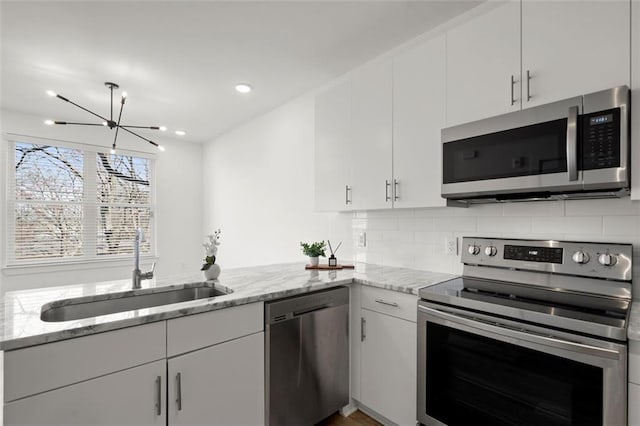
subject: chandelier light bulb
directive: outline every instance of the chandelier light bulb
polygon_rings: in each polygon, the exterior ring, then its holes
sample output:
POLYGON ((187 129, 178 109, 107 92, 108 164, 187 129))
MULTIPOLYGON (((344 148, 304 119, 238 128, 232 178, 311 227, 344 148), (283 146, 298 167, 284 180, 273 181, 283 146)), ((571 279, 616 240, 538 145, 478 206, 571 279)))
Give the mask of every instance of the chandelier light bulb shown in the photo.
POLYGON ((164 152, 165 150, 165 149, 162 145, 158 145, 157 147, 159 151, 164 152))
POLYGON ((45 120, 44 123, 46 125, 51 125, 55 124, 53 120, 45 120))
POLYGON ((56 92, 55 92, 51 90, 47 90, 46 92, 48 96, 52 97, 56 97, 57 96, 56 92))
POLYGON ((251 92, 252 88, 249 84, 244 83, 240 83, 235 86, 236 91, 242 94, 246 94, 250 92, 251 92))
POLYGON ((110 154, 114 155, 115 153, 116 155, 116 150, 115 148, 111 148, 110 150, 110 154))
POLYGON ((177 135, 182 136, 186 135, 186 132, 182 130, 176 130, 175 133, 177 135))
POLYGON ((160 125, 159 130, 164 132, 165 130, 166 132, 167 128, 166 126, 161 126, 160 125))
POLYGON ((125 98, 127 98, 127 96, 128 96, 126 91, 125 91, 123 93, 122 91, 122 96, 123 100, 125 98))
POLYGON ((103 126, 107 126, 108 125, 107 121, 103 121, 102 124, 103 126))

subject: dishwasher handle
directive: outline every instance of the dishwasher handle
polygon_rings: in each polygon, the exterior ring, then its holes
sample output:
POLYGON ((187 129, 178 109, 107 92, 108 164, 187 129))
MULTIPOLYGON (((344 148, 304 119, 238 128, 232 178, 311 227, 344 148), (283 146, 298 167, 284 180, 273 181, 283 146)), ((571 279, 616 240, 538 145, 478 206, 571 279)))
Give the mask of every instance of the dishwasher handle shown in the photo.
POLYGON ((299 311, 294 311, 293 314, 294 317, 297 317, 308 314, 318 311, 326 309, 331 307, 331 305, 327 304, 323 304, 325 305, 322 305, 306 309, 299 311))

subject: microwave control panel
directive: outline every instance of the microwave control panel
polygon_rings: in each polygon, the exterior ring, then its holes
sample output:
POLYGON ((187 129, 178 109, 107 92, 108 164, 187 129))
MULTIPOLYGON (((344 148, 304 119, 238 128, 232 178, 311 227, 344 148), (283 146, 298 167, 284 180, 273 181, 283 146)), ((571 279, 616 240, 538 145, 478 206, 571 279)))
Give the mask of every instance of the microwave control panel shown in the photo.
POLYGON ((587 114, 582 115, 582 127, 581 162, 580 169, 587 170, 620 167, 620 108, 614 109, 587 114))

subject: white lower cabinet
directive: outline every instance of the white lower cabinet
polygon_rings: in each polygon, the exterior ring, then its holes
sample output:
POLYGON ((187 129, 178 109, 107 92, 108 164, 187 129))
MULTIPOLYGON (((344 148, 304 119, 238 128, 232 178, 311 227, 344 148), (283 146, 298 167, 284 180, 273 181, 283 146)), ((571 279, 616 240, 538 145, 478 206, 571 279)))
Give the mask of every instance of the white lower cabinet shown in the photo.
POLYGON ((110 374, 83 382, 18 400, 4 405, 4 425, 166 425, 166 401, 164 392, 166 381, 166 360, 159 360, 151 363, 110 374))
POLYGON ((416 368, 417 364, 416 355, 416 323, 365 309, 361 309, 362 324, 361 361, 361 376, 360 401, 363 405, 399 425, 403 426, 416 424, 416 368))
POLYGON ((168 360, 168 370, 169 384, 168 391, 169 401, 168 409, 169 425, 201 425, 210 424, 230 426, 234 425, 243 426, 263 425, 265 413, 264 406, 264 332, 255 334, 185 354, 168 360))

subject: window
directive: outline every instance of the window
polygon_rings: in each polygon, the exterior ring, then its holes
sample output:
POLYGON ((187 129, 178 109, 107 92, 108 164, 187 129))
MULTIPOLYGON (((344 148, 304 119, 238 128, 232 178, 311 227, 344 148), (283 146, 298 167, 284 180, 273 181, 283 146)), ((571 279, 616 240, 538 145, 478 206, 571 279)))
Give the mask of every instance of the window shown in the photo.
POLYGON ((7 195, 8 203, 7 264, 12 265, 115 258, 133 253, 133 242, 136 229, 142 228, 146 238, 141 245, 141 254, 153 254, 153 159, 138 155, 119 154, 113 155, 102 152, 100 148, 68 144, 53 145, 38 143, 16 141, 10 143, 8 190, 7 195))

